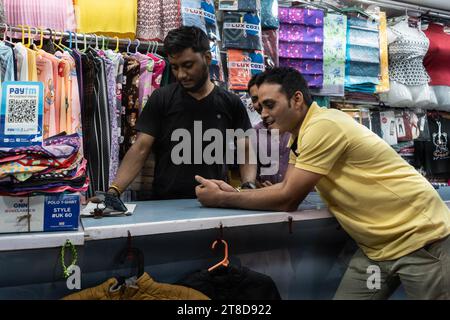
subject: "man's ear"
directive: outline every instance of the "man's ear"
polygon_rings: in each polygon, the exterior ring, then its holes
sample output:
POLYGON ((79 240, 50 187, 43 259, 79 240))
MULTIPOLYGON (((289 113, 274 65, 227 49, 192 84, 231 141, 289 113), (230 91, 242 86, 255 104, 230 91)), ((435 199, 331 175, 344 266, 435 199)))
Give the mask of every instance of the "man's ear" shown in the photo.
POLYGON ((210 65, 212 61, 212 56, 211 51, 206 51, 204 54, 207 64, 210 65))
POLYGON ((301 91, 296 91, 292 97, 294 105, 296 108, 300 108, 303 105, 304 101, 303 95, 301 91))

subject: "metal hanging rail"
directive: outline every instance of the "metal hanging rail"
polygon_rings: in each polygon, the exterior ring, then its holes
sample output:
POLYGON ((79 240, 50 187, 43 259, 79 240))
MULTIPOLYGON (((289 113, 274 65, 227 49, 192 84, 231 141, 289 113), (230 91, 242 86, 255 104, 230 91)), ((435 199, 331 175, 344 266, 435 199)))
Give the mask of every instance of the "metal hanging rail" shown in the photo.
POLYGON ((93 42, 98 46, 103 46, 103 44, 110 46, 112 45, 127 46, 127 50, 132 45, 136 46, 136 48, 147 49, 149 48, 154 51, 163 51, 163 44, 156 41, 143 41, 136 39, 134 40, 115 37, 109 37, 93 34, 86 34, 67 31, 56 31, 49 28, 39 28, 32 26, 25 25, 23 27, 14 26, 10 26, 4 23, 0 25, 0 30, 3 32, 18 33, 22 34, 24 31, 26 38, 30 35, 34 37, 40 36, 42 31, 43 36, 63 37, 66 41, 68 40, 77 45, 83 47, 85 41, 88 45, 93 42))
POLYGON ((427 15, 446 19, 450 19, 450 12, 445 10, 438 9, 425 6, 402 2, 398 1, 386 0, 355 0, 360 3, 372 5, 376 5, 382 8, 394 9, 399 10, 410 10, 419 12, 427 15))
MULTIPOLYGON (((419 5, 397 1, 387 0, 353 0, 351 5, 357 3, 361 4, 374 5, 378 6, 382 9, 387 9, 402 10, 404 11, 409 10, 414 11, 431 16, 450 20, 450 11, 443 10, 419 5)), ((289 6, 299 4, 314 6, 318 8, 323 8, 328 6, 331 11, 334 7, 329 5, 326 0, 282 0, 278 2, 280 6, 289 6)))

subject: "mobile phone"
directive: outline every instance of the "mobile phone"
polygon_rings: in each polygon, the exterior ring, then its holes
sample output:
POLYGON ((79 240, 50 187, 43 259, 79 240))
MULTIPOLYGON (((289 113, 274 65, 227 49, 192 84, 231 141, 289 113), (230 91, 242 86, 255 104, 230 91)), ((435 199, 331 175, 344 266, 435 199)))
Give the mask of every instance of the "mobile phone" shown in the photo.
POLYGON ((125 205, 119 197, 109 193, 100 191, 96 191, 95 193, 97 197, 105 203, 106 207, 115 211, 124 212, 128 211, 127 207, 125 205))

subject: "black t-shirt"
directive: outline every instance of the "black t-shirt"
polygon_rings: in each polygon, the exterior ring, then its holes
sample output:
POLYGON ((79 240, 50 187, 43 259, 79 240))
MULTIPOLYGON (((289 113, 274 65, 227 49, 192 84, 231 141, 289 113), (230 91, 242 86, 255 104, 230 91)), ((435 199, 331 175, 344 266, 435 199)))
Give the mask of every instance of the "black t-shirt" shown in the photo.
MULTIPOLYGON (((195 198, 195 187, 198 183, 194 179, 194 175, 200 175, 206 178, 227 180, 227 166, 223 164, 206 164, 203 158, 203 151, 209 155, 211 147, 204 151, 205 147, 214 142, 216 138, 204 142, 203 135, 207 129, 217 129, 221 132, 223 139, 220 143, 223 147, 224 158, 226 157, 226 149, 230 143, 225 140, 227 129, 250 129, 251 125, 246 110, 239 97, 216 86, 210 94, 201 100, 197 100, 191 96, 176 82, 153 92, 138 120, 136 127, 138 131, 151 135, 155 138, 154 150, 156 160, 153 187, 153 192, 156 199, 195 198), (172 158, 172 150, 175 146, 174 155, 181 155, 184 163, 173 163, 172 158), (181 150, 183 145, 190 146, 190 155, 181 150), (173 137, 173 132, 177 129, 185 129, 176 131, 181 134, 173 137), (183 137, 189 132, 190 141, 183 137), (201 121, 201 124, 197 123, 194 131, 194 121, 201 121)), ((222 163, 226 163, 223 158, 222 163)))

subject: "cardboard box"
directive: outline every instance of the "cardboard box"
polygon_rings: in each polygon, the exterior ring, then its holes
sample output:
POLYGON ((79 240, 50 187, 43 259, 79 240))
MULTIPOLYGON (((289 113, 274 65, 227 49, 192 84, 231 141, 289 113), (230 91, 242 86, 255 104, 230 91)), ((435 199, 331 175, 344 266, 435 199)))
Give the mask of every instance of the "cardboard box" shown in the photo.
POLYGON ((59 195, 24 197, 0 197, 0 233, 30 232, 45 231, 43 232, 54 231, 78 230, 80 210, 80 194, 57 194, 59 195))

